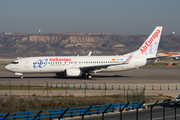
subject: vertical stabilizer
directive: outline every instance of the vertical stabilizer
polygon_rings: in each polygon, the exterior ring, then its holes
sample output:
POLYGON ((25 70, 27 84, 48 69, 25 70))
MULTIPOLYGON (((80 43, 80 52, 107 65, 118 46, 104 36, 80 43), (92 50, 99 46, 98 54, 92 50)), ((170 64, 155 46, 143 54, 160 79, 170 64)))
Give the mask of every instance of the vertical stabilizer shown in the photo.
POLYGON ((162 31, 163 26, 162 28, 162 26, 157 26, 151 34, 146 40, 143 44, 138 50, 133 53, 136 55, 141 55, 146 57, 147 58, 155 57, 156 55, 159 44, 162 31))

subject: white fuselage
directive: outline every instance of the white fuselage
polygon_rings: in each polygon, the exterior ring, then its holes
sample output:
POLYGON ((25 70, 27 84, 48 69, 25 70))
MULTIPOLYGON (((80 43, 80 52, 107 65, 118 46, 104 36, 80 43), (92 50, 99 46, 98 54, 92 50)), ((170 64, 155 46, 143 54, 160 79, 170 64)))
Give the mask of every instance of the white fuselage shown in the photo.
POLYGON ((123 55, 125 56, 90 56, 92 57, 84 56, 57 56, 37 57, 30 57, 24 58, 17 60, 14 61, 15 64, 12 63, 7 65, 5 68, 10 71, 17 73, 41 73, 54 73, 63 72, 68 68, 79 68, 87 66, 105 65, 110 64, 117 64, 106 68, 102 68, 98 70, 92 71, 93 72, 108 71, 106 72, 115 71, 122 71, 136 68, 140 67, 145 66, 147 62, 146 58, 135 56, 134 56, 130 62, 131 63, 120 65, 116 65, 122 63, 127 59, 128 55, 123 55))

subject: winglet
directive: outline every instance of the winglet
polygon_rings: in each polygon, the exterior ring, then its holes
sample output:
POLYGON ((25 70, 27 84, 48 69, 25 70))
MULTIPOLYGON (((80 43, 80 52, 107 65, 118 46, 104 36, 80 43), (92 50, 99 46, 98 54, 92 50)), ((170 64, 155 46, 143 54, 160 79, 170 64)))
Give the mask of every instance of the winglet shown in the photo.
POLYGON ((132 58, 133 56, 133 54, 130 54, 130 55, 126 60, 124 63, 124 64, 128 64, 132 58))

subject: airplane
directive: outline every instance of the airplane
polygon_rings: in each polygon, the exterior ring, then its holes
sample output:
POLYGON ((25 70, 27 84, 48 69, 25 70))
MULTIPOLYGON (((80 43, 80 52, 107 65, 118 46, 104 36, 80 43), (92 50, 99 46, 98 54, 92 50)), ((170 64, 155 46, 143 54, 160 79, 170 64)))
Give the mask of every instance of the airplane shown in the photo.
POLYGON ((28 57, 16 60, 9 64, 5 66, 6 71, 7 70, 15 73, 15 75, 19 75, 22 79, 24 74, 36 73, 37 74, 50 73, 54 73, 57 75, 64 74, 64 76, 69 77, 85 77, 89 79, 93 78, 92 77, 91 73, 105 72, 109 72, 122 71, 133 69, 137 69, 144 66, 148 65, 157 61, 158 57, 159 56, 156 56, 159 44, 163 26, 157 26, 154 30, 138 50, 135 51, 130 53, 118 56, 90 56, 92 57, 86 56, 50 56, 32 57, 28 57))
POLYGON ((165 57, 166 55, 167 58, 178 59, 180 58, 180 53, 176 52, 163 52, 161 53, 157 53, 157 56, 162 57, 160 56, 164 57, 163 56, 165 57))

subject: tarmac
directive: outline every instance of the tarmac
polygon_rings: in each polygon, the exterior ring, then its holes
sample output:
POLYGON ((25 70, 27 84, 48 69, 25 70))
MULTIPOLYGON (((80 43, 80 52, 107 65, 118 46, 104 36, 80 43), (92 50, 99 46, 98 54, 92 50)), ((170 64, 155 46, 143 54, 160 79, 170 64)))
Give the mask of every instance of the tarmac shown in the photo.
POLYGON ((33 95, 33 94, 38 96, 44 94, 44 95, 49 94, 50 96, 52 92, 53 95, 68 96, 93 96, 119 94, 123 94, 127 89, 137 91, 135 90, 141 91, 139 90, 145 89, 145 94, 148 95, 159 95, 161 94, 170 96, 175 97, 180 93, 180 77, 179 70, 180 72, 180 67, 170 66, 159 67, 153 66, 148 66, 128 71, 118 72, 102 73, 93 75, 93 78, 91 79, 74 78, 56 77, 55 74, 25 74, 23 79, 22 79, 18 76, 14 75, 14 73, 12 73, 3 69, 0 69, 0 84, 3 85, 28 85, 28 80, 31 86, 32 85, 37 85, 46 86, 48 82, 49 87, 55 87, 62 88, 63 85, 63 89, 59 90, 51 90, 49 89, 48 93, 43 91, 44 90, 31 90, 30 92, 27 90, 15 90, 11 90, 11 94, 10 91, 8 90, 0 90, 0 95, 7 95, 12 94, 19 95, 26 95, 30 94, 33 95), (69 90, 68 88, 66 93, 64 88, 69 86, 69 90), (105 85, 107 85, 107 90, 105 90, 105 85), (85 85, 87 85, 87 89, 85 89, 85 85), (74 86, 76 87, 74 90, 74 86), (81 85, 81 90, 80 88, 81 85))

